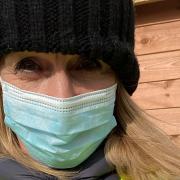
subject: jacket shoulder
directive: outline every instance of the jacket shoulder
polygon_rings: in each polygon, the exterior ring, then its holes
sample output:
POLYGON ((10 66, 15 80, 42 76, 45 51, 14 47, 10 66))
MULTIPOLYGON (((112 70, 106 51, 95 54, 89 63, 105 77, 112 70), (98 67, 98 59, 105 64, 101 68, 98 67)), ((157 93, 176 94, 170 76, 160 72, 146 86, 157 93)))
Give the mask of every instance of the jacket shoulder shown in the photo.
POLYGON ((43 177, 42 173, 41 175, 36 173, 31 170, 24 167, 19 163, 14 160, 6 158, 0 158, 0 180, 42 180, 47 178, 43 178, 43 177))

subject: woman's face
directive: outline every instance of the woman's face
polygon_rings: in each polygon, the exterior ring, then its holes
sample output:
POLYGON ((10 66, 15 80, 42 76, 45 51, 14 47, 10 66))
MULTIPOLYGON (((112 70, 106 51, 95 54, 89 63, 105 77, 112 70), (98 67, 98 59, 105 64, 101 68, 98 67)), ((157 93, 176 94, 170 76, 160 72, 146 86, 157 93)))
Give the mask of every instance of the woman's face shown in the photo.
POLYGON ((66 98, 78 95, 92 91, 101 89, 106 88, 112 85, 116 82, 115 75, 109 66, 101 61, 96 62, 92 62, 81 60, 79 55, 63 55, 60 53, 52 54, 54 53, 46 53, 30 51, 25 51, 21 52, 13 52, 7 55, 4 60, 1 64, 0 71, 0 75, 3 80, 8 82, 22 89, 51 96, 62 98, 66 98))
MULTIPOLYGON (((0 74, 2 80, 6 81, 20 88, 25 90, 48 95, 61 98, 66 98, 97 90, 101 89, 106 88, 116 83, 115 75, 109 66, 101 61, 99 62, 91 62, 85 61, 80 59, 78 55, 63 55, 59 53, 55 54, 51 53, 42 53, 23 51, 25 52, 15 52, 8 54, 2 61, 1 59, 0 74)), ((25 147, 19 139, 20 146, 23 152, 28 153, 25 147)))

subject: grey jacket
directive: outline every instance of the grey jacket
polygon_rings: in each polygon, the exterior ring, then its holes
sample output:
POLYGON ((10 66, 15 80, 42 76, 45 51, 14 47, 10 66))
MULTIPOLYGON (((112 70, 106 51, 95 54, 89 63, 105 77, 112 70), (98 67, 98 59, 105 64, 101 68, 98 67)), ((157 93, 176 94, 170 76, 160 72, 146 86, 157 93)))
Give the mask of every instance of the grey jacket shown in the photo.
MULTIPOLYGON (((110 167, 107 163, 104 157, 104 148, 103 143, 91 156, 77 167, 69 170, 80 170, 79 174, 77 176, 73 177, 72 176, 72 180, 118 180, 120 179, 117 175, 113 167, 110 167)), ((11 159, 6 158, 2 158, 1 160, 0 158, 0 180, 58 180, 57 177, 51 176, 44 173, 39 173, 31 169, 28 169, 19 163, 11 159)))

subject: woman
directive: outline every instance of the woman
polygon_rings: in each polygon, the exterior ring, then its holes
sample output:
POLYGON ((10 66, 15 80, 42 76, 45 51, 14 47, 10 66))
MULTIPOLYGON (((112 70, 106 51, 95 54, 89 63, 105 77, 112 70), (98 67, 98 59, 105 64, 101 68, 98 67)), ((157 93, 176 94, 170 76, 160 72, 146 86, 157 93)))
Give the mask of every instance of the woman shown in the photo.
POLYGON ((0 143, 0 177, 7 180, 46 179, 89 179, 114 180, 118 179, 147 180, 169 180, 180 179, 180 150, 173 144, 165 133, 150 122, 151 116, 147 114, 132 101, 131 96, 137 87, 139 78, 139 66, 134 51, 134 8, 132 0, 71 0, 67 1, 55 0, 22 0, 10 0, 6 1, 0 0, 0 65, 1 87, 2 91, 1 96, 0 143))

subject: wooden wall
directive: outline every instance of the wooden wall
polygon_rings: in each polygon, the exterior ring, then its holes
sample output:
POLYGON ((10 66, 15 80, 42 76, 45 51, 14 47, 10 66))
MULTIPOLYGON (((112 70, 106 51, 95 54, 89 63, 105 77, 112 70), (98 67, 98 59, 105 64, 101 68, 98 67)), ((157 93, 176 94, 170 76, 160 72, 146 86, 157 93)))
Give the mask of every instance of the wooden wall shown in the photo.
POLYGON ((152 3, 159 1, 165 1, 163 0, 133 0, 135 4, 135 5, 139 5, 143 4, 152 3))
POLYGON ((136 91, 132 97, 138 105, 142 107, 149 113, 160 119, 154 121, 157 125, 167 133, 178 146, 180 146, 180 0, 173 0, 169 1, 167 0, 165 1, 147 4, 136 6, 136 54, 139 61, 141 74, 140 81, 139 85, 136 91))

